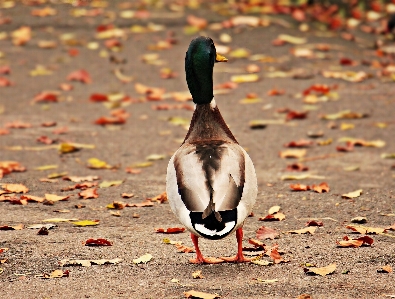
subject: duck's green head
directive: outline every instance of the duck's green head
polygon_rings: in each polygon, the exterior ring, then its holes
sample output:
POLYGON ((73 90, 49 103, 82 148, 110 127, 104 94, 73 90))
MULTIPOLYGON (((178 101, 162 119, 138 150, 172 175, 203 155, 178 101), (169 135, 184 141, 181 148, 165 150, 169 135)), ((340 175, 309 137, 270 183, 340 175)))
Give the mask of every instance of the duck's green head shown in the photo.
POLYGON ((226 58, 216 53, 216 49, 212 38, 200 36, 192 40, 186 53, 185 62, 185 68, 187 84, 193 98, 194 103, 199 104, 209 104, 213 98, 213 71, 214 63, 227 61, 226 58))

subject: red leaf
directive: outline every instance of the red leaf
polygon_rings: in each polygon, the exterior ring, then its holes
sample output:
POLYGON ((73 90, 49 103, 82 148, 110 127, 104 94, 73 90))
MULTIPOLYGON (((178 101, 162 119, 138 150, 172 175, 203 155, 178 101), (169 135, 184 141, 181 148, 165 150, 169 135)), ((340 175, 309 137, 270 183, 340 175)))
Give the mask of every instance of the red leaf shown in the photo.
POLYGON ((0 69, 0 74, 5 74, 3 75, 7 74, 10 74, 11 70, 10 71, 10 67, 5 65, 6 66, 1 66, 0 69))
POLYGON ((81 70, 75 71, 71 73, 67 76, 67 80, 72 81, 80 81, 80 82, 88 84, 92 82, 92 80, 88 72, 82 69, 81 70))
POLYGON ((6 123, 5 126, 7 128, 15 128, 19 129, 30 128, 33 126, 29 123, 25 123, 20 121, 14 121, 12 122, 6 123))
POLYGON ((108 96, 105 94, 93 93, 95 94, 91 94, 90 98, 88 99, 92 102, 104 102, 108 101, 108 96))
POLYGON ((13 83, 6 78, 2 77, 0 77, 0 87, 4 87, 13 85, 13 83))
POLYGON ((79 50, 75 48, 70 48, 68 51, 68 55, 72 57, 78 56, 79 54, 79 50))
POLYGON ((275 230, 268 227, 261 226, 257 231, 256 234, 257 239, 261 240, 268 239, 273 239, 279 236, 279 232, 278 232, 275 230))
POLYGON ((336 150, 340 152, 350 152, 354 150, 354 144, 352 142, 348 142, 347 141, 346 146, 336 146, 336 150))
POLYGON ((100 238, 98 239, 90 239, 86 240, 84 245, 87 246, 112 246, 113 244, 113 243, 105 239, 100 238))
POLYGON ((67 126, 63 126, 65 127, 61 127, 56 129, 51 132, 54 134, 58 134, 58 135, 67 133, 69 130, 67 126))
POLYGON ((304 148, 309 147, 314 144, 314 142, 310 140, 306 140, 302 139, 298 141, 292 141, 286 144, 284 144, 284 147, 295 148, 304 148))
POLYGON ((51 144, 52 144, 56 141, 54 140, 53 140, 46 136, 41 136, 37 138, 37 142, 43 143, 48 145, 51 144))
POLYGON ((105 117, 103 116, 96 120, 95 121, 94 123, 98 125, 104 125, 113 124, 111 125, 118 124, 123 124, 127 121, 123 118, 117 117, 105 117))
POLYGON ((323 182, 318 185, 313 185, 312 184, 311 189, 318 193, 330 192, 329 191, 330 189, 328 184, 325 182, 323 182))
POLYGON ((157 228, 156 231, 157 233, 174 234, 181 233, 185 231, 185 228, 179 227, 175 227, 173 228, 169 228, 165 229, 161 228, 157 228))
POLYGON ((58 95, 54 93, 44 91, 38 94, 34 97, 32 102, 34 103, 39 102, 57 102, 58 100, 58 95))
POLYGON ((307 117, 308 111, 302 112, 292 111, 290 111, 287 113, 286 120, 287 121, 294 119, 305 119, 307 117))

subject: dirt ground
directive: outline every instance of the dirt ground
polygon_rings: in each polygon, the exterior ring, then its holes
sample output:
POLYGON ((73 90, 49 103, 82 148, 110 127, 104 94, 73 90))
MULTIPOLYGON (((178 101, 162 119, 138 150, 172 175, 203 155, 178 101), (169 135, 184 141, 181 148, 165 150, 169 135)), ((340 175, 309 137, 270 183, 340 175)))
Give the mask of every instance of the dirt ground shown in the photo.
MULTIPOLYGON (((216 95, 215 99, 224 118, 241 145, 247 149, 256 167, 259 191, 253 217, 247 219, 244 226, 244 247, 253 247, 247 240, 255 238, 258 227, 269 227, 281 232, 279 238, 262 240, 267 245, 277 244, 286 262, 264 266, 251 263, 241 264, 196 265, 188 263, 195 253, 178 253, 174 245, 164 243, 163 239, 168 238, 192 247, 188 232, 171 235, 156 233, 155 228, 180 227, 167 202, 149 207, 125 207, 115 217, 106 206, 116 200, 136 204, 165 192, 166 164, 186 134, 185 126, 175 125, 168 120, 174 117, 190 119, 193 111, 186 109, 153 110, 158 104, 181 105, 169 97, 160 102, 150 101, 136 91, 135 84, 164 88, 167 93, 187 91, 184 73, 184 56, 190 40, 198 34, 185 35, 186 15, 208 18, 209 24, 231 18, 215 14, 205 7, 184 12, 150 9, 152 15, 145 19, 110 18, 127 8, 119 8, 119 1, 113 1, 99 16, 77 17, 69 14, 76 8, 64 3, 29 6, 17 1, 15 7, 0 10, 0 19, 10 17, 13 22, 0 25, 0 31, 9 33, 24 25, 31 26, 32 38, 23 46, 13 45, 10 38, 0 40, 0 67, 8 64, 12 73, 0 75, 16 84, 0 88, 0 128, 5 129, 11 122, 19 121, 33 125, 26 129, 9 128, 9 134, 0 135, 0 161, 17 161, 26 168, 26 172, 13 172, 0 179, 0 184, 23 184, 29 188, 27 195, 44 196, 44 194, 70 195, 70 199, 50 205, 30 202, 26 205, 0 202, 0 226, 23 224, 22 230, 0 230, 0 248, 9 248, 0 255, 1 298, 184 298, 184 292, 194 290, 219 295, 223 298, 296 298, 302 294, 310 294, 312 298, 395 298, 394 274, 377 272, 384 266, 394 266, 395 246, 394 231, 369 235, 374 241, 373 245, 342 249, 336 244, 345 237, 358 238, 362 236, 346 228, 354 217, 362 216, 368 218, 364 226, 386 228, 395 223, 395 183, 394 160, 381 158, 382 153, 395 153, 394 127, 395 82, 377 74, 384 68, 373 65, 372 61, 391 63, 391 57, 379 57, 372 46, 377 36, 355 31, 356 41, 342 39, 339 32, 320 31, 311 26, 308 32, 300 32, 294 22, 275 17, 270 25, 253 28, 245 25, 217 30, 206 28, 199 33, 212 37, 216 44, 221 44, 220 35, 227 32, 232 38, 230 49, 246 48, 253 54, 265 54, 267 58, 260 61, 229 56, 229 63, 215 65, 214 85, 229 82, 232 75, 246 74, 245 67, 249 64, 259 65, 259 81, 239 84, 237 88, 216 95), (93 199, 79 199, 79 189, 61 192, 62 188, 77 184, 60 178, 52 182, 39 181, 51 174, 64 172, 69 176, 100 176, 98 182, 122 180, 121 185, 97 189, 99 196, 93 199), (124 124, 101 126, 93 123, 100 117, 110 115, 110 111, 104 104, 88 101, 93 93, 106 94, 123 93, 136 100, 114 105, 130 114, 124 124), (300 160, 280 158, 279 153, 285 150, 284 144, 301 139, 313 140, 302 163, 310 169, 303 172, 286 172, 286 166, 300 160), (95 38, 97 26, 106 22, 125 29, 127 34, 118 39, 122 45, 120 51, 113 51, 104 45, 104 40, 95 38), (69 222, 58 222, 48 235, 37 235, 37 229, 27 229, 29 225, 44 224, 43 219, 60 218, 101 221, 97 226, 78 227, 69 222), (338 98, 326 98, 314 104, 304 104, 302 92, 315 84, 327 84, 338 98), (36 142, 41 135, 58 141, 96 146, 61 155, 56 147, 36 142), (360 82, 324 77, 322 71, 361 71, 372 76, 360 82), (355 146, 351 152, 337 151, 336 146, 346 146, 341 137, 351 137, 367 141, 384 141, 386 146, 355 146), (123 260, 116 264, 60 267, 60 260, 115 259, 123 260), (335 272, 325 276, 313 276, 303 273, 308 264, 323 267, 333 263, 337 265, 335 272), (271 42, 281 34, 307 38, 305 44, 273 46, 271 42), (292 191, 289 184, 316 185, 326 181, 330 188, 330 192, 292 191), (145 161, 152 154, 165 156, 137 174, 126 173, 126 168, 145 161), (150 22, 165 25, 163 32, 132 33, 129 28, 137 24, 145 26, 150 22), (363 114, 364 118, 325 120, 320 116, 345 110, 363 114), (70 73, 83 68, 91 75, 92 83, 88 84, 65 80, 70 73), (313 234, 291 234, 285 232, 304 228, 307 221, 314 219, 324 222, 313 234), (266 222, 257 219, 267 215, 269 207, 280 205, 285 220, 266 222), (59 91, 58 102, 31 102, 41 91, 59 91), (177 43, 160 52, 146 48, 166 39, 171 30, 177 43), (111 169, 89 169, 86 161, 95 157, 115 167, 111 169), (156 52, 166 64, 159 66, 145 63, 140 56, 156 52), (46 7, 57 9, 56 16, 32 17, 31 10, 46 7), (83 246, 88 238, 104 238, 113 242, 113 246, 83 246), (289 111, 308 111, 306 118, 282 122, 289 111), (59 269, 70 272, 68 277, 45 279, 39 276, 59 269), (278 120, 262 129, 250 129, 250 120, 278 120), (28 75, 37 65, 43 65, 52 71, 51 75, 35 76, 28 75), (170 67, 178 76, 171 79, 160 79, 159 70, 163 67, 170 67), (314 51, 314 57, 297 57, 291 53, 296 47, 314 51), (122 83, 112 72, 120 67, 125 76, 133 77, 132 82, 122 83), (75 33, 76 45, 62 43, 60 39, 64 33, 75 33), (56 40, 57 47, 45 50, 37 45, 40 40, 56 40), (154 257, 146 264, 135 264, 132 260, 148 253, 154 257), (262 100, 251 104, 239 103, 251 92, 262 100), (298 180, 282 180, 283 175, 307 174, 312 177, 298 180), (359 197, 347 199, 341 195, 363 189, 359 197), (288 74, 295 69, 308 75, 297 79, 288 74), (60 83, 72 84, 73 91, 59 90, 60 83), (338 60, 348 57, 356 65, 341 65, 338 60), (324 132, 322 137, 315 139, 306 136, 310 132, 324 132), (204 278, 195 280, 191 274, 200 269, 204 278), (268 96, 271 89, 284 90, 282 95, 268 96), (54 134, 53 129, 68 127, 66 134, 54 134), (57 165, 57 169, 35 170, 43 165, 57 165), (317 44, 328 44, 328 51, 317 51, 317 44), (330 138, 334 141, 329 146, 315 143, 330 138), (98 42, 99 49, 88 49, 89 42, 98 42), (42 122, 57 122, 55 127, 42 127, 42 122), (79 50, 78 56, 70 56, 69 48, 79 50), (133 193, 134 197, 127 199, 121 197, 121 193, 133 193), (345 171, 354 165, 357 171, 345 171), (70 210, 62 214, 56 210, 70 210)), ((236 241, 233 235, 221 241, 199 240, 203 254, 209 256, 229 256, 236 253, 236 241)))

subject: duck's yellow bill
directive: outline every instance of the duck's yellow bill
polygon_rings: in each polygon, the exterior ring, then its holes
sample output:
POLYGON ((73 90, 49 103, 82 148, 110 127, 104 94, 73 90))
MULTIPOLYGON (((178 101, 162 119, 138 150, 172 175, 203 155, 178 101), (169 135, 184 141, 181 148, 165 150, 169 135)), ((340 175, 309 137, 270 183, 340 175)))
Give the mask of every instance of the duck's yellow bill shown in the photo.
POLYGON ((227 62, 228 60, 227 58, 217 53, 216 56, 216 62, 227 62))

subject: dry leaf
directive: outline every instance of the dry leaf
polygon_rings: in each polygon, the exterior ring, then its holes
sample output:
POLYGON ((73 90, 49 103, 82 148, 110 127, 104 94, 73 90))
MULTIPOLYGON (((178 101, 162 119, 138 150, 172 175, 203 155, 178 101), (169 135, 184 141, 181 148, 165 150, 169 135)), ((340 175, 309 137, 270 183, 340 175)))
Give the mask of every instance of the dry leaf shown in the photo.
POLYGON ((71 222, 76 226, 82 227, 89 226, 95 226, 99 224, 100 220, 79 220, 81 221, 71 222))
POLYGON ((213 294, 202 292, 191 290, 189 291, 184 293, 185 297, 188 298, 206 299, 215 299, 220 298, 222 297, 217 294, 213 294))
POLYGON ((269 239, 274 239, 280 235, 278 231, 275 230, 268 227, 261 226, 256 232, 256 238, 260 240, 269 239))
POLYGON ((290 184, 290 188, 294 191, 306 191, 310 190, 310 186, 302 184, 290 184))
POLYGON ((272 214, 270 214, 264 217, 261 217, 257 220, 262 221, 281 221, 285 219, 285 215, 283 213, 279 212, 278 213, 272 214))
POLYGON ((255 74, 247 74, 243 75, 235 75, 231 76, 231 81, 234 83, 240 83, 257 82, 259 79, 259 75, 255 74))
POLYGON ((84 242, 84 245, 87 246, 112 246, 113 244, 113 243, 105 239, 100 238, 98 239, 89 239, 84 242))
POLYGON ((386 229, 384 228, 370 227, 351 225, 347 225, 346 228, 350 229, 355 232, 357 232, 361 234, 381 234, 386 232, 386 229))
POLYGON ((301 158, 305 156, 307 152, 306 149, 289 149, 291 150, 287 150, 279 152, 279 156, 282 158, 301 158))
POLYGON ((318 185, 313 185, 312 184, 311 189, 318 193, 329 192, 330 189, 327 183, 325 182, 323 182, 318 185))
POLYGON ((133 259, 133 263, 138 264, 143 263, 145 264, 149 262, 153 257, 151 254, 146 254, 136 259, 133 259))
POLYGON ((200 270, 198 270, 192 273, 192 277, 195 279, 200 279, 204 278, 204 277, 201 272, 203 271, 200 270))
POLYGON ((370 246, 374 241, 373 239, 367 236, 364 236, 357 239, 351 239, 346 236, 344 236, 342 241, 336 241, 337 245, 340 247, 351 247, 355 248, 359 247, 363 245, 370 246))
POLYGON ((24 226, 23 224, 17 224, 19 225, 11 226, 6 225, 0 226, 0 230, 21 230, 25 227, 24 226))
POLYGON ((392 273, 393 271, 392 267, 388 265, 384 266, 380 269, 376 271, 379 273, 392 273))
POLYGON ((21 184, 1 184, 1 186, 6 192, 11 193, 27 193, 29 190, 25 185, 21 184))
POLYGON ((287 233, 296 234, 304 234, 308 233, 312 235, 314 235, 314 233, 317 228, 315 227, 305 227, 307 228, 299 229, 300 230, 287 231, 287 233))
POLYGON ((306 222, 305 226, 319 226, 319 227, 323 226, 323 222, 322 221, 310 220, 307 222, 306 222))
POLYGON ((169 228, 165 229, 161 228, 157 228, 155 229, 157 233, 174 234, 181 233, 185 231, 185 228, 181 227, 172 227, 174 228, 169 228))
POLYGON ((123 259, 115 258, 115 259, 108 260, 110 259, 92 260, 72 260, 66 259, 59 261, 59 265, 62 267, 69 266, 73 266, 78 265, 86 267, 90 267, 92 265, 97 264, 95 265, 113 264, 117 264, 121 262, 122 260, 123 259))
POLYGON ((364 190, 360 189, 358 190, 344 194, 342 194, 342 198, 345 198, 350 199, 359 197, 362 193, 363 191, 364 190))
POLYGON ((274 214, 280 211, 281 207, 279 206, 275 206, 271 207, 268 211, 268 214, 274 214))
POLYGON ((177 252, 184 253, 190 253, 195 252, 195 249, 193 247, 189 247, 179 244, 175 244, 176 248, 177 248, 177 252))
POLYGON ((336 263, 335 263, 328 265, 329 266, 319 268, 315 267, 304 268, 304 272, 309 275, 316 275, 325 276, 332 273, 336 270, 336 263))
POLYGON ((98 198, 99 196, 97 192, 97 188, 89 188, 91 189, 87 189, 77 194, 81 197, 81 198, 86 199, 98 198))

